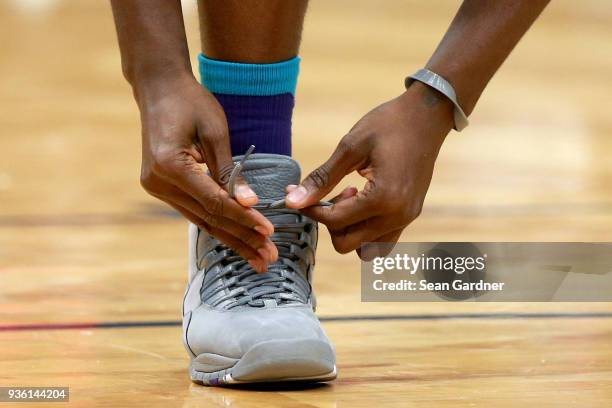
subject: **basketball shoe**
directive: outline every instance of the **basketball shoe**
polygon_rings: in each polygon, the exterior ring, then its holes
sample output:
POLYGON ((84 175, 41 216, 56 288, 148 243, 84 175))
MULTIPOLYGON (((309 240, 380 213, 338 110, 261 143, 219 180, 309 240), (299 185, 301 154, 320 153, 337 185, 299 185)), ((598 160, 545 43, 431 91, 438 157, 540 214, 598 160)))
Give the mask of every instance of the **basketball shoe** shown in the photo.
POLYGON ((336 378, 335 353, 314 312, 316 302, 311 285, 318 229, 316 222, 295 210, 284 208, 285 186, 301 182, 299 164, 287 156, 268 154, 253 154, 245 161, 241 155, 233 159, 238 163, 242 160, 242 175, 259 197, 257 208, 274 224, 275 231, 271 238, 280 252, 278 261, 270 265, 266 273, 259 274, 239 255, 203 230, 192 224, 189 228, 190 252, 189 284, 183 303, 183 342, 191 358, 190 375, 194 382, 206 385, 218 385, 263 382, 298 381, 327 381, 336 378))

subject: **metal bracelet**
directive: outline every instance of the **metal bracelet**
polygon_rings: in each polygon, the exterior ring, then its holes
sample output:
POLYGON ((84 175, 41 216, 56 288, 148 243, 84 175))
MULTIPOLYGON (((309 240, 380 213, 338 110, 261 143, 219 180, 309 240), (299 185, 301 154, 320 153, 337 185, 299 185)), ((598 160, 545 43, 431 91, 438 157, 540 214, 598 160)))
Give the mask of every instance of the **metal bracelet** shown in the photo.
POLYGON ((451 84, 445 79, 436 73, 426 69, 419 69, 419 70, 405 79, 405 86, 407 89, 414 80, 421 82, 435 89, 447 97, 454 105, 454 121, 455 125, 454 128, 459 132, 468 126, 469 122, 463 110, 457 100, 456 92, 451 84))

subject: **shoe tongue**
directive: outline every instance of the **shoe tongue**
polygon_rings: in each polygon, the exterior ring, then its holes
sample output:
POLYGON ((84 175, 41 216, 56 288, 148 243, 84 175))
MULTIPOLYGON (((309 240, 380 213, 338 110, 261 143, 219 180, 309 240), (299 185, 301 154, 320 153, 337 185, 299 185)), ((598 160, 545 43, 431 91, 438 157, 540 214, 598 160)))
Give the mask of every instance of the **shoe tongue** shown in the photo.
MULTIPOLYGON (((271 154, 251 154, 244 163, 241 173, 244 178, 260 199, 269 200, 278 200, 286 197, 286 186, 290 184, 299 184, 301 175, 300 167, 296 161, 287 156, 271 154)), ((242 156, 236 156, 232 159, 237 163, 242 159, 242 156)))

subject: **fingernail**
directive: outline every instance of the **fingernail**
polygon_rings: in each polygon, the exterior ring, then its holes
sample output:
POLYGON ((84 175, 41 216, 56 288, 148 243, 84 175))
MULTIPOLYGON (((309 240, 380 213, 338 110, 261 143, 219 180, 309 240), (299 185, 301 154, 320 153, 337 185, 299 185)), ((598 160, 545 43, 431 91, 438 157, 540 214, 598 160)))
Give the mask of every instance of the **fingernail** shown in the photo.
POLYGON ((286 198, 287 200, 297 204, 306 198, 308 192, 305 187, 301 186, 299 186, 299 187, 289 193, 286 198))
POLYGON ((269 236, 272 234, 267 229, 262 226, 258 225, 252 228, 254 229, 254 230, 261 234, 265 236, 269 236))
POLYGON ((238 184, 235 188, 235 193, 236 195, 246 199, 256 197, 255 193, 248 185, 244 184, 238 184))
POLYGON ((290 192, 296 189, 299 186, 292 184, 291 184, 287 186, 286 189, 287 192, 290 192))
POLYGON ((257 251, 261 256, 264 260, 270 260, 271 256, 271 254, 269 250, 265 247, 262 247, 257 250, 257 251))
POLYGON ((246 261, 257 271, 259 271, 261 267, 259 263, 256 259, 250 259, 246 261))
POLYGON ((271 244, 271 248, 270 252, 272 257, 272 262, 276 262, 278 259, 278 250, 274 244, 271 244))

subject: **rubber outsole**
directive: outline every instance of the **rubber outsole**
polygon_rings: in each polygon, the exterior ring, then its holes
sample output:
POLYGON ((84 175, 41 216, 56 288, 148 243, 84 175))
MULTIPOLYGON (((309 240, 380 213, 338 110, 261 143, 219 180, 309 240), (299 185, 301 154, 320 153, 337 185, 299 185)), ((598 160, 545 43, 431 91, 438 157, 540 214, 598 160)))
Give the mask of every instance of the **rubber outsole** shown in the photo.
POLYGON ((310 340, 274 341, 269 341, 257 344, 250 349, 239 359, 234 359, 213 354, 204 353, 192 360, 190 366, 190 375, 193 382, 204 385, 215 386, 269 382, 319 382, 330 381, 336 378, 337 374, 334 351, 328 343, 321 340, 310 340))
POLYGON ((194 370, 191 370, 191 380, 195 383, 206 386, 227 386, 244 384, 263 383, 294 382, 325 382, 334 380, 337 376, 337 371, 335 365, 332 372, 322 375, 318 375, 310 377, 281 378, 277 379, 265 379, 241 381, 233 378, 230 369, 223 370, 218 372, 206 373, 194 370))

